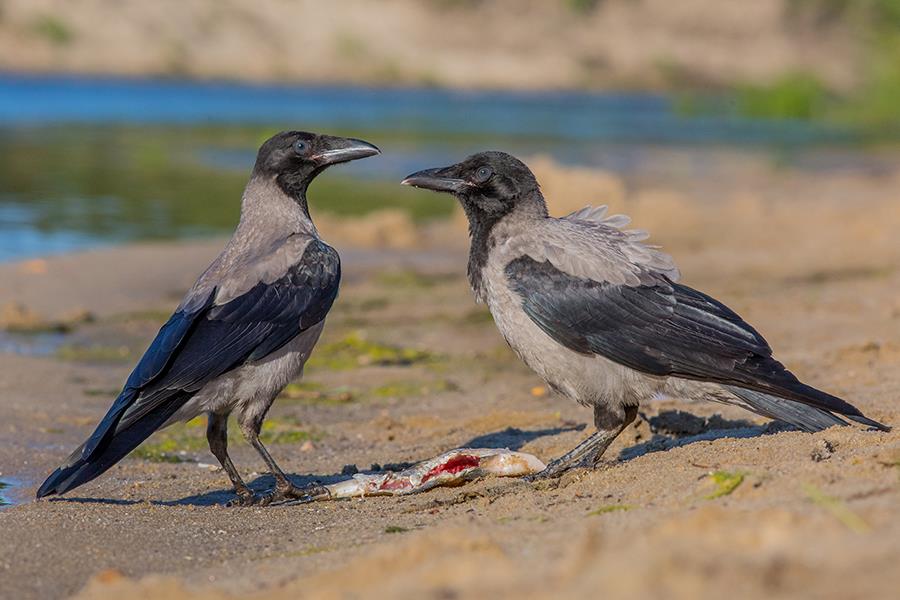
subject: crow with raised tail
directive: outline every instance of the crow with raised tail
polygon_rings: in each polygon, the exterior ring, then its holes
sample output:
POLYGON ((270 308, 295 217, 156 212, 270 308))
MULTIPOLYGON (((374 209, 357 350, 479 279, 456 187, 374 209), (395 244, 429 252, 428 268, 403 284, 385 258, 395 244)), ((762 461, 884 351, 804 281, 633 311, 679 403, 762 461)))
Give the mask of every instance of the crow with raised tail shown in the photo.
POLYGON ((597 431, 567 454, 552 462, 537 477, 554 477, 575 466, 594 467, 610 444, 637 415, 639 404, 659 394, 733 404, 810 432, 848 423, 842 417, 886 432, 889 428, 869 418, 848 402, 802 383, 775 358, 766 340, 737 314, 712 297, 679 283, 679 273, 670 256, 643 242, 648 234, 623 228, 630 222, 624 215, 607 216, 605 208, 588 207, 561 218, 550 217, 537 180, 527 166, 513 156, 500 152, 483 152, 450 167, 422 170, 407 177, 402 184, 452 194, 458 199, 467 215, 471 240, 467 275, 477 301, 486 302, 501 333, 518 356, 556 391, 592 409, 597 431))
POLYGON ((101 475, 160 428, 207 413, 209 447, 231 479, 240 505, 262 505, 306 496, 316 491, 293 485, 260 441, 260 429, 271 404, 287 383, 299 376, 322 330, 326 316, 337 295, 340 278, 340 260, 336 251, 321 240, 309 214, 306 195, 310 182, 329 166, 379 154, 377 147, 360 140, 293 131, 276 134, 260 147, 250 180, 243 194, 239 225, 221 253, 198 279, 136 366, 117 399, 91 435, 40 487, 36 497, 65 493, 101 475), (233 412, 245 438, 261 456, 275 480, 275 489, 266 494, 254 494, 245 484, 227 453, 226 419, 233 412))

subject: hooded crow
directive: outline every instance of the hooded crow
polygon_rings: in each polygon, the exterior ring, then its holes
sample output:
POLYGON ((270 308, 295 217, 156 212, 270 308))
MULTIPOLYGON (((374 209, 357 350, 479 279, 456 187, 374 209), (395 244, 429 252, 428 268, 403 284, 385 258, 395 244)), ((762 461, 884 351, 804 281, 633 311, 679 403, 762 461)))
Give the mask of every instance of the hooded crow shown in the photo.
POLYGON ((134 369, 114 403, 88 439, 39 487, 37 498, 66 492, 99 476, 160 428, 208 413, 208 445, 232 481, 239 505, 264 504, 299 497, 309 492, 293 486, 259 439, 262 423, 274 399, 288 382, 299 376, 323 328, 325 318, 338 293, 341 266, 337 252, 321 240, 309 214, 306 196, 309 183, 328 166, 379 154, 377 147, 363 141, 296 131, 278 133, 262 145, 243 197, 239 225, 221 253, 197 280, 134 369), (245 438, 262 457, 275 480, 275 490, 263 495, 253 494, 241 478, 227 452, 226 420, 233 411, 245 438))
POLYGON ((538 476, 553 477, 574 466, 594 467, 608 446, 637 415, 639 403, 659 394, 735 404, 766 417, 786 421, 808 432, 846 423, 842 417, 885 431, 889 428, 870 419, 846 401, 802 383, 776 359, 764 338, 732 310, 708 295, 679 283, 679 273, 671 258, 656 247, 644 244, 647 233, 623 229, 630 220, 622 215, 607 216, 605 207, 588 207, 561 218, 550 217, 538 183, 526 164, 503 152, 483 152, 450 167, 424 170, 410 175, 401 183, 456 195, 467 215, 471 240, 467 275, 477 301, 486 302, 501 333, 518 356, 556 391, 592 409, 597 432, 562 457, 550 463, 538 476))

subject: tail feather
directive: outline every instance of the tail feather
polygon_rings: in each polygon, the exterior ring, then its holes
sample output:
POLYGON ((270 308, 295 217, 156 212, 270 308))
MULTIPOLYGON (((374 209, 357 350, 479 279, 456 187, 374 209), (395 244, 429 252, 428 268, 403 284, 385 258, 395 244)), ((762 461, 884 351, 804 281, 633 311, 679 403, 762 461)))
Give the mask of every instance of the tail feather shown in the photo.
POLYGON ((854 406, 841 399, 801 383, 784 390, 784 396, 728 385, 724 387, 737 396, 752 410, 764 416, 789 423, 805 431, 812 432, 819 431, 835 425, 848 425, 843 417, 882 431, 890 431, 890 427, 866 417, 854 406))
POLYGON ((40 498, 55 494, 62 494, 94 479, 106 471, 138 446, 165 423, 180 407, 184 402, 167 402, 146 414, 136 421, 123 424, 107 439, 107 443, 97 449, 88 458, 84 458, 83 452, 86 442, 77 448, 70 456, 66 463, 56 469, 38 489, 35 497, 40 498))
POLYGON ((835 425, 847 425, 847 422, 827 411, 800 403, 751 390, 730 386, 726 386, 728 390, 741 399, 747 406, 752 411, 772 419, 789 423, 807 432, 816 432, 835 425))
POLYGON ((847 415, 847 419, 848 418, 858 423, 883 431, 887 432, 891 431, 891 427, 871 419, 862 415, 847 415))

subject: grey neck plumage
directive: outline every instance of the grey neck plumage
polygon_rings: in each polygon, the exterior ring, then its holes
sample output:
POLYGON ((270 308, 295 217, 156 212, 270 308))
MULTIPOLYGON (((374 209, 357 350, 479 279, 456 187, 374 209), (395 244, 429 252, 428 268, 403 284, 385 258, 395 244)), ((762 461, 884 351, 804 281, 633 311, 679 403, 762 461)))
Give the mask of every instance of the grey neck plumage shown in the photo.
POLYGON ((290 236, 299 234, 319 238, 318 233, 306 209, 305 194, 301 202, 287 195, 277 184, 274 178, 267 178, 254 176, 246 186, 242 200, 240 220, 231 238, 223 250, 218 262, 222 265, 232 265, 238 262, 248 260, 258 253, 269 252, 276 245, 290 236))

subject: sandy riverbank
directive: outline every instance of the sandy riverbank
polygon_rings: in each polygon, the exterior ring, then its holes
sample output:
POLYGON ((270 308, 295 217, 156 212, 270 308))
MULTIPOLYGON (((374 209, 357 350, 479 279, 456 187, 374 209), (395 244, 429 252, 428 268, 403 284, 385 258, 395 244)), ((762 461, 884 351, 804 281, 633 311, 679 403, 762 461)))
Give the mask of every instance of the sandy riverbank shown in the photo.
MULTIPOLYGON (((0 266, 0 306, 16 301, 51 320, 77 307, 94 313, 94 321, 73 326, 50 356, 0 355, 0 479, 19 484, 7 494, 20 504, 0 510, 0 595, 19 598, 82 597, 326 597, 391 594, 412 597, 597 597, 836 597, 888 597, 900 584, 895 566, 900 555, 900 431, 884 434, 843 427, 812 435, 785 430, 736 409, 666 400, 646 405, 643 419, 616 441, 602 470, 569 474, 554 487, 497 479, 416 496, 261 509, 224 509, 229 496, 224 476, 203 466, 212 462, 199 426, 181 426, 151 438, 142 454, 125 460, 97 481, 58 501, 30 503, 35 486, 91 429, 161 320, 220 245, 220 241, 128 247, 0 266), (677 427, 668 416, 675 409, 714 419, 677 427)), ((414 250, 354 249, 347 231, 329 230, 347 265, 346 282, 305 381, 272 409, 272 451, 299 482, 338 477, 344 465, 411 461, 463 444, 512 446, 550 459, 578 442, 591 418, 583 408, 544 392, 538 380, 513 357, 465 286, 462 224, 458 220, 419 234, 414 250), (373 364, 372 356, 386 352, 389 364, 373 364)), ((895 175, 811 175, 744 168, 712 202, 701 183, 691 186, 626 185, 606 173, 568 169, 537 159, 531 161, 558 213, 601 200, 629 213, 677 258, 688 282, 726 301, 765 334, 782 360, 808 382, 847 397, 875 419, 900 424, 900 243, 900 182, 895 175)), ((235 461, 246 474, 263 468, 250 449, 235 442, 235 461)), ((271 483, 266 475, 252 475, 256 487, 271 483)))

